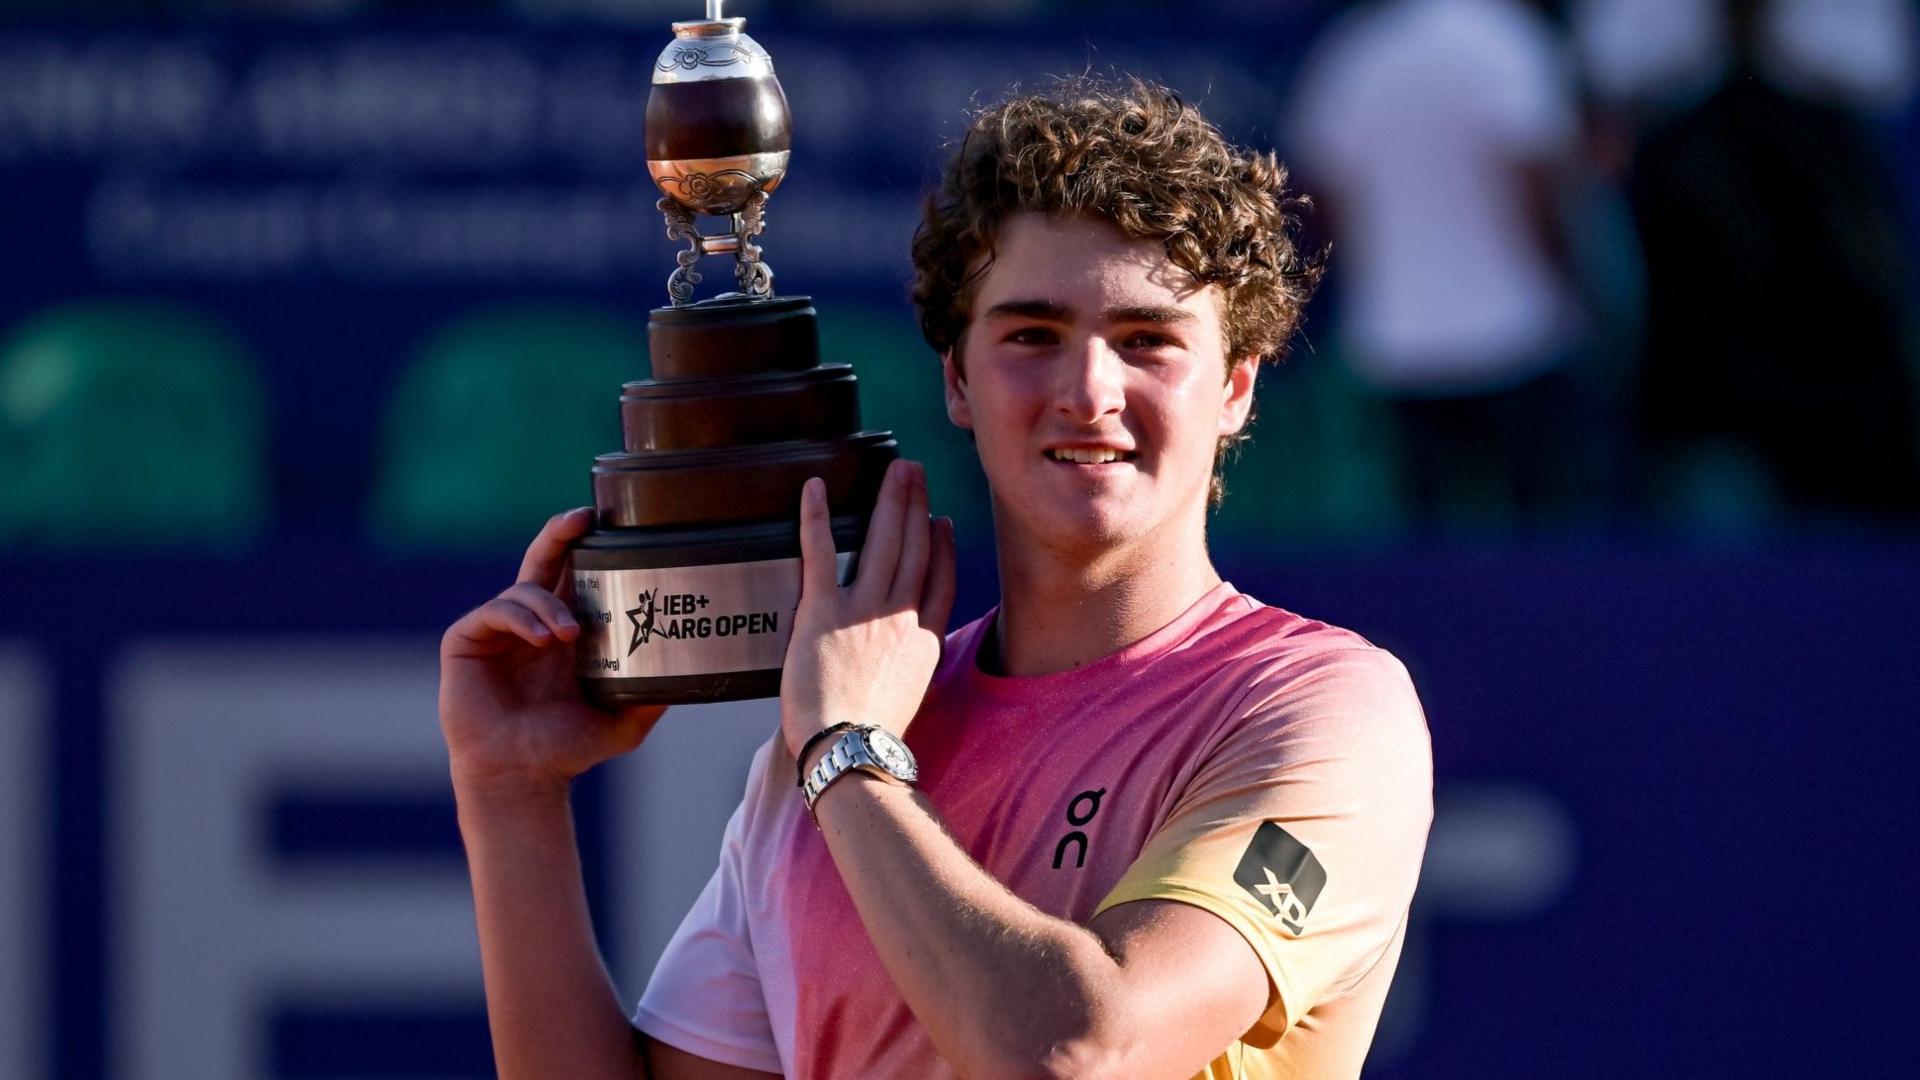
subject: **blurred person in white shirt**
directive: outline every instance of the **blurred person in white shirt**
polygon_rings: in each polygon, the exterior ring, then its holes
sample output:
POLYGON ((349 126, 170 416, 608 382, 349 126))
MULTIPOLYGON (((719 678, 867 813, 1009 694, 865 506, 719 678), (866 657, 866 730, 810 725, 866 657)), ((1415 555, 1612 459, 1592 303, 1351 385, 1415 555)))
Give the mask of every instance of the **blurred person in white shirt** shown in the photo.
POLYGON ((1428 521, 1505 512, 1530 520, 1560 517, 1584 482, 1580 429, 1586 394, 1568 371, 1585 334, 1585 318, 1570 279, 1558 208, 1560 185, 1579 148, 1580 115, 1567 60, 1550 21, 1523 0, 1381 0, 1343 16, 1308 56, 1290 115, 1291 153, 1305 187, 1323 202, 1339 252, 1340 348, 1350 367, 1392 403, 1403 433, 1405 469, 1415 512, 1428 521))

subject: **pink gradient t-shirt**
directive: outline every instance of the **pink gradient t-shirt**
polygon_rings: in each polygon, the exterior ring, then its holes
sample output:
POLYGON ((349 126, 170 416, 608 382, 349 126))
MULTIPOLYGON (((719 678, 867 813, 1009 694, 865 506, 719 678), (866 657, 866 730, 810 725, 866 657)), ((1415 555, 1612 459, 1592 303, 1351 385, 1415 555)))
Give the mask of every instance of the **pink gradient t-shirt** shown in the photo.
MULTIPOLYGON (((905 737, 920 763, 920 787, 950 832, 989 873, 1039 910, 1084 924, 1106 908, 1142 898, 1183 901, 1218 915, 1249 941, 1271 978, 1269 1005, 1259 1022, 1206 1067, 1201 1077, 1357 1077, 1397 962, 1431 818, 1431 753, 1425 719, 1403 666, 1353 633, 1262 604, 1221 583, 1161 630, 1078 670, 1010 679, 981 673, 975 658, 992 613, 951 634, 927 699, 905 737)), ((755 756, 744 799, 727 826, 718 869, 667 948, 634 1015, 637 1027, 659 1040, 716 1061, 800 1078, 953 1077, 882 966, 794 782, 794 763, 777 735, 755 756)))

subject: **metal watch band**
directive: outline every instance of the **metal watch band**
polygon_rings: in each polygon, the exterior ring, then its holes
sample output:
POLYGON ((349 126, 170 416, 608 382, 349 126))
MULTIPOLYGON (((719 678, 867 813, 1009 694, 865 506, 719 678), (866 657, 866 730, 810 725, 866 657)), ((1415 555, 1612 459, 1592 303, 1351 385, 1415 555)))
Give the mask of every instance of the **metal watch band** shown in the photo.
POLYGON ((855 769, 864 766, 879 769, 879 764, 873 757, 861 729, 855 728, 840 737, 822 759, 808 773, 801 787, 810 811, 822 793, 831 783, 855 769))
POLYGON ((822 740, 836 734, 852 730, 859 726, 851 722, 841 721, 816 732, 806 740, 796 757, 796 786, 804 786, 806 782, 805 763, 815 746, 822 740))
POLYGON ((917 767, 911 754, 897 738, 876 727, 863 725, 854 727, 841 737, 805 777, 801 785, 810 814, 821 794, 832 782, 856 769, 865 770, 901 783, 910 783, 917 779, 917 767), (896 766, 890 766, 881 758, 890 753, 896 760, 896 766), (876 737, 883 741, 880 750, 876 752, 874 741, 876 737))

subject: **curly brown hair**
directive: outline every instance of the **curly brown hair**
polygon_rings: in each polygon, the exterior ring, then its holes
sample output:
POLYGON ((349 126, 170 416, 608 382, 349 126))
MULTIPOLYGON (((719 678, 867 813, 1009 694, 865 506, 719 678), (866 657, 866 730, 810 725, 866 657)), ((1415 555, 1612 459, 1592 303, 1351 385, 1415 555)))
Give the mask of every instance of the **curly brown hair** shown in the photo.
MULTIPOLYGON (((1274 155, 1235 147, 1193 107, 1168 88, 1135 78, 1120 83, 1081 75, 1059 80, 1041 92, 1015 95, 976 114, 945 166, 940 187, 928 197, 912 251, 915 276, 912 293, 923 334, 936 352, 957 351, 970 319, 975 287, 992 266, 998 229, 1012 214, 1093 215, 1111 221, 1129 238, 1161 241, 1170 261, 1201 283, 1221 286, 1228 364, 1246 358, 1281 360, 1321 273, 1324 252, 1303 256, 1293 236, 1307 200, 1286 190, 1287 171, 1274 155)), ((1216 468, 1214 503, 1224 493, 1216 468)), ((1223 438, 1220 457, 1239 437, 1223 438)))

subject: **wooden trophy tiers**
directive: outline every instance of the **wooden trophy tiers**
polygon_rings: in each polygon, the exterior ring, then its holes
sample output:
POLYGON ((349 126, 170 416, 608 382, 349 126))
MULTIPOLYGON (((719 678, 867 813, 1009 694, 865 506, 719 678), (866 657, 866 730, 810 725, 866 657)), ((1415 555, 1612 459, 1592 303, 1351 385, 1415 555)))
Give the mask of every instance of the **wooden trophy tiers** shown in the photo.
POLYGON ((597 528, 574 551, 576 606, 582 619, 581 675, 588 694, 604 703, 707 701, 777 694, 779 666, 798 585, 797 516, 802 485, 816 475, 825 481, 843 576, 849 573, 884 475, 898 450, 891 432, 861 430, 856 378, 850 365, 820 363, 815 311, 809 298, 752 299, 733 295, 653 311, 648 328, 653 377, 626 384, 620 400, 625 449, 597 457, 592 473, 597 528))
POLYGON ((763 301, 723 299, 653 311, 648 330, 654 377, 625 385, 621 399, 625 451, 599 456, 592 474, 600 527, 628 528, 794 521, 802 484, 816 474, 827 483, 829 506, 839 511, 871 506, 897 445, 889 432, 861 432, 856 378, 849 364, 820 364, 815 312, 808 297, 763 301))

